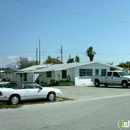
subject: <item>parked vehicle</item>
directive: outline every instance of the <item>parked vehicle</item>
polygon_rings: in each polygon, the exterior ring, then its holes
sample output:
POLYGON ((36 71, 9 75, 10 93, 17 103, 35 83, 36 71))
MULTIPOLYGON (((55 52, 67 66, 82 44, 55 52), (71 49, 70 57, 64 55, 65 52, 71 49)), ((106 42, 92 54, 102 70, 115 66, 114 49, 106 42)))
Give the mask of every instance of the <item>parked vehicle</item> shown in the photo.
POLYGON ((0 82, 0 88, 4 87, 10 82, 0 82))
POLYGON ((56 100, 55 99, 55 98, 62 95, 62 93, 59 89, 48 87, 43 87, 38 84, 34 83, 10 83, 5 86, 6 87, 0 88, 0 101, 4 101, 9 102, 12 104, 18 104, 20 101, 25 100, 41 99, 46 98, 50 101, 56 100))
POLYGON ((127 74, 129 73, 122 71, 109 71, 111 72, 107 72, 106 75, 107 76, 93 76, 91 77, 91 81, 94 82, 95 86, 97 86, 97 87, 101 85, 99 84, 104 84, 106 86, 110 84, 115 84, 122 85, 123 88, 128 88, 128 86, 130 83, 130 75, 127 74))

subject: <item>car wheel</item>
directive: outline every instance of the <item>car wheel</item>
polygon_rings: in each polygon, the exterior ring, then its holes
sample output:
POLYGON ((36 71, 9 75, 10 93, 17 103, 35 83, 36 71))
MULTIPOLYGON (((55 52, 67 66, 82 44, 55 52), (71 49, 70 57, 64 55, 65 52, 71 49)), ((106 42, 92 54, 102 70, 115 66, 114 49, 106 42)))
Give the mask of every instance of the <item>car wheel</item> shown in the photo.
POLYGON ((99 80, 95 80, 95 86, 98 87, 100 86, 100 84, 99 80))
POLYGON ((123 83, 122 81, 122 87, 124 88, 128 88, 128 84, 125 80, 123 83))
POLYGON ((20 96, 14 95, 10 97, 10 103, 14 105, 18 104, 20 100, 19 97, 20 96))
POLYGON ((50 92, 47 97, 48 100, 50 101, 54 101, 55 100, 55 96, 56 97, 54 92, 50 92))

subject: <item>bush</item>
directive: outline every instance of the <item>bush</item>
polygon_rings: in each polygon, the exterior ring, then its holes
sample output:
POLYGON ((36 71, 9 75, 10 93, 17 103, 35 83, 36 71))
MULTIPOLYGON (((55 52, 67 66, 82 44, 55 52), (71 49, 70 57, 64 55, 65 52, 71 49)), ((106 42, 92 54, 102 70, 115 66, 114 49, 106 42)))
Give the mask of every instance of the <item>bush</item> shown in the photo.
POLYGON ((6 79, 8 78, 3 78, 2 81, 4 81, 4 82, 9 80, 6 79))
POLYGON ((74 82, 64 81, 60 81, 55 84, 58 86, 74 86, 75 85, 74 82))

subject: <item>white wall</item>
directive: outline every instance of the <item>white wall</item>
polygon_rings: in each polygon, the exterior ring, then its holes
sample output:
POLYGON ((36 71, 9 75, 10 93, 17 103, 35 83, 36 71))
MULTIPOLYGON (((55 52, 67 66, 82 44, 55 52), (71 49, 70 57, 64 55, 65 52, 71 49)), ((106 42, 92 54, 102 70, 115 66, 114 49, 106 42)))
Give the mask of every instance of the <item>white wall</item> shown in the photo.
POLYGON ((74 82, 75 80, 75 68, 71 68, 67 70, 67 76, 70 75, 71 82, 74 82))
MULTIPOLYGON (((62 79, 62 70, 58 70, 60 71, 52 71, 52 76, 50 77, 46 77, 46 72, 40 73, 41 77, 40 75, 40 82, 43 81, 47 83, 48 84, 50 84, 50 80, 54 79, 56 81, 67 80, 67 77, 66 79, 62 79)), ((73 68, 69 68, 71 69, 67 69, 67 76, 70 75, 71 81, 74 82, 75 78, 75 69, 73 68)))
POLYGON ((10 73, 8 74, 10 81, 15 82, 19 82, 20 80, 20 76, 18 74, 14 72, 15 73, 10 73))
MULTIPOLYGON (((67 77, 69 74, 71 81, 72 82, 74 82, 75 78, 75 69, 73 68, 68 68, 70 69, 66 69, 67 73, 67 77)), ((55 79, 58 81, 63 80, 67 80, 67 78, 66 79, 62 79, 62 70, 58 70, 60 71, 56 71, 55 74, 55 79)))
MULTIPOLYGON (((13 72, 15 73, 12 73, 8 74, 8 75, 10 79, 10 81, 18 82, 23 81, 24 81, 24 73, 20 73, 22 74, 18 73, 20 74, 13 72), (21 78, 20 76, 21 74, 21 78)), ((28 74, 27 72, 27 82, 35 82, 37 78, 39 75, 40 74, 34 74, 33 72, 29 72, 28 74)))
POLYGON ((43 81, 48 84, 50 84, 50 80, 54 79, 55 81, 55 72, 54 71, 50 72, 52 73, 52 76, 51 77, 47 77, 46 74, 46 72, 44 72, 40 73, 40 78, 39 78, 41 83, 41 81, 43 81))
POLYGON ((27 81, 30 82, 35 82, 35 78, 33 77, 35 77, 34 74, 35 73, 30 73, 32 72, 28 73, 27 74, 27 81))
POLYGON ((94 64, 87 65, 78 67, 75 68, 75 85, 78 86, 86 86, 93 85, 93 82, 91 82, 91 76, 87 76, 81 77, 79 75, 79 69, 92 69, 93 75, 95 75, 95 69, 99 69, 99 76, 101 73, 101 69, 106 69, 108 72, 110 69, 110 67, 108 66, 97 64, 94 63, 94 64))

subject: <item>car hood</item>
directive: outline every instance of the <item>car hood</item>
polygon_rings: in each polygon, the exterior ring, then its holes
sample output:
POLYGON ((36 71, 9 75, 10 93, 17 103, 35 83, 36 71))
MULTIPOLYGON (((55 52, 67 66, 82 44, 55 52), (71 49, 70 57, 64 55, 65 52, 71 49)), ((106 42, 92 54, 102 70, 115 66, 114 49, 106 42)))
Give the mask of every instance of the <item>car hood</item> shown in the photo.
POLYGON ((43 87, 43 89, 45 89, 49 91, 60 91, 61 93, 61 90, 56 88, 50 87, 43 87))
POLYGON ((130 78, 130 75, 126 76, 124 76, 122 77, 130 78))

